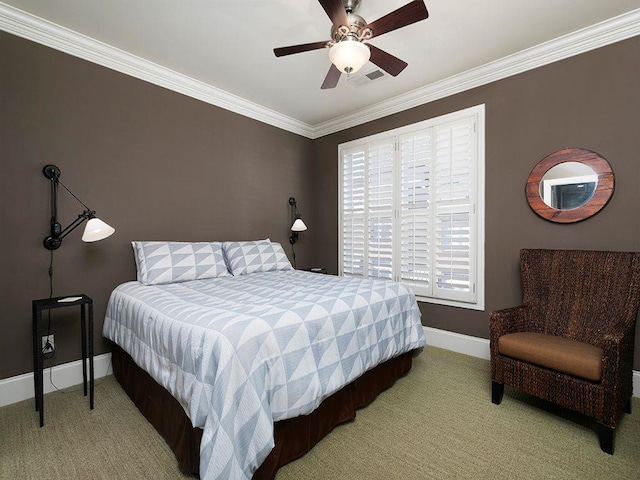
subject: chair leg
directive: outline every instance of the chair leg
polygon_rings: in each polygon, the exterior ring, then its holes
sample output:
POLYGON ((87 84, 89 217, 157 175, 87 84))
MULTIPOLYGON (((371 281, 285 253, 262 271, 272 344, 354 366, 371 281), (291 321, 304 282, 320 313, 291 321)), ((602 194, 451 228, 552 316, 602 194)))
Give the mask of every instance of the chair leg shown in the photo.
POLYGON ((613 455, 614 433, 614 428, 606 426, 598 422, 598 428, 599 440, 602 451, 608 454, 613 455))
POLYGON ((501 402, 503 397, 504 389, 504 384, 493 381, 492 382, 492 403, 499 405, 501 402))
POLYGON ((624 408, 624 412, 630 414, 632 413, 631 399, 630 397, 627 403, 624 408))

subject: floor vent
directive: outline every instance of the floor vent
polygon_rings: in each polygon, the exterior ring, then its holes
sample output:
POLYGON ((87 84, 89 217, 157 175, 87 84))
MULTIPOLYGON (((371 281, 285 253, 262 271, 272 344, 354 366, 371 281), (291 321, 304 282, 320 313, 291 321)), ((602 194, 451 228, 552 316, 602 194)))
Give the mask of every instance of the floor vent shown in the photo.
POLYGON ((387 76, 381 69, 377 69, 372 71, 364 73, 349 76, 347 80, 351 84, 356 87, 360 87, 371 83, 375 81, 379 81, 387 77, 387 76))

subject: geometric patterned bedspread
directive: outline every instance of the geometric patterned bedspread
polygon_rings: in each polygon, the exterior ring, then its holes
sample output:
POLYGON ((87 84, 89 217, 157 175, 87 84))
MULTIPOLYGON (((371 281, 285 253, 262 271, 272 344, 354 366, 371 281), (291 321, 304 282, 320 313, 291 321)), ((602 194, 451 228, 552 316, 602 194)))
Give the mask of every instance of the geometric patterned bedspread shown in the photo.
POLYGON ((103 334, 121 347, 147 372, 179 401, 195 427, 203 428, 200 457, 200 475, 202 479, 250 479, 274 446, 273 422, 310 413, 327 397, 380 363, 405 352, 424 347, 425 341, 415 297, 409 288, 395 282, 332 276, 294 270, 257 273, 163 285, 144 286, 138 282, 125 283, 114 289, 108 304, 103 334))

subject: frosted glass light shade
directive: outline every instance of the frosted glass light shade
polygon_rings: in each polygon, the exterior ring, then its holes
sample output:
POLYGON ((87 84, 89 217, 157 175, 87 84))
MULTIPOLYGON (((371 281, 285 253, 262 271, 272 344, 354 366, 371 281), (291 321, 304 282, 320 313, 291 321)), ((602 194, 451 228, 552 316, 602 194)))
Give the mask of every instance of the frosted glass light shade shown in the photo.
POLYGON ((371 52, 367 46, 358 41, 352 40, 344 40, 330 47, 329 56, 331 61, 341 72, 349 74, 355 73, 363 67, 369 60, 371 52))
POLYGON ((87 242, 93 242, 101 240, 108 237, 114 233, 115 229, 109 225, 97 218, 92 218, 87 221, 82 238, 82 241, 87 242))
POLYGON ((297 232, 306 231, 307 227, 301 218, 297 218, 294 222, 291 228, 291 231, 297 232))

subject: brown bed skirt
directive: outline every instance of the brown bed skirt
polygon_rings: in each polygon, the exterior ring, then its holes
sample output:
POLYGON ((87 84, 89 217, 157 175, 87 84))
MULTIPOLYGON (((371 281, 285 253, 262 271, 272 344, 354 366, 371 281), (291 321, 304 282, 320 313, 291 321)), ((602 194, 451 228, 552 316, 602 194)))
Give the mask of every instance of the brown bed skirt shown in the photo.
MULTIPOLYGON (((306 453, 333 429, 336 425, 355 418, 357 409, 367 405, 381 392, 410 370, 412 365, 412 352, 408 352, 379 365, 324 400, 318 408, 310 414, 274 423, 275 446, 258 470, 254 473, 253 480, 261 480, 274 479, 278 468, 306 453)), ((181 470, 197 475, 199 470, 199 449, 203 429, 193 427, 182 407, 172 395, 157 383, 142 369, 133 360, 129 355, 115 344, 112 355, 114 376, 140 411, 162 436, 174 452, 181 470)))

